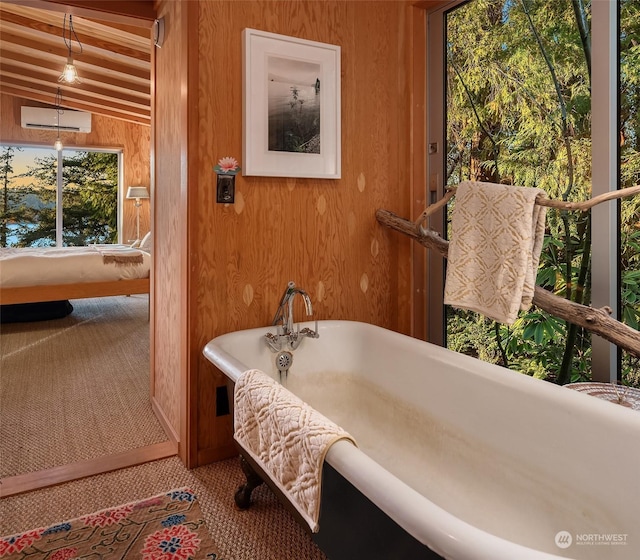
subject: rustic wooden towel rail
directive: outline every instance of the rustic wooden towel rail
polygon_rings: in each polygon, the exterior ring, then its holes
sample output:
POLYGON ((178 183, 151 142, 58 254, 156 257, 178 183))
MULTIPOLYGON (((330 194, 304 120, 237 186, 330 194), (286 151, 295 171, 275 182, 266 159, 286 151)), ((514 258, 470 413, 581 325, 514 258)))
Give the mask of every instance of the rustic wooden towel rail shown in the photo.
MULTIPOLYGON (((586 201, 578 202, 567 202, 555 199, 539 198, 535 201, 537 205, 553 208, 577 211, 585 211, 600 203, 612 200, 631 196, 640 193, 640 184, 627 188, 608 192, 594 197, 586 201)), ((437 211, 443 208, 456 193, 456 187, 451 187, 446 191, 444 196, 438 201, 428 206, 422 213, 414 223, 419 227, 426 219, 437 211)))
MULTIPOLYGON (((611 308, 607 306, 600 308, 582 305, 560 297, 536 285, 533 304, 554 316, 584 328, 615 344, 635 356, 640 357, 640 332, 611 317, 611 308)), ((434 250, 447 259, 449 242, 441 237, 437 232, 424 227, 422 223, 437 210, 443 208, 455 193, 455 189, 450 189, 442 199, 429 206, 415 222, 400 217, 389 211, 381 209, 377 210, 376 217, 379 223, 414 239, 426 248, 434 250)), ((640 184, 636 186, 606 193, 581 203, 567 203, 562 201, 546 199, 539 199, 536 203, 551 207, 585 211, 599 203, 640 193, 640 184)))

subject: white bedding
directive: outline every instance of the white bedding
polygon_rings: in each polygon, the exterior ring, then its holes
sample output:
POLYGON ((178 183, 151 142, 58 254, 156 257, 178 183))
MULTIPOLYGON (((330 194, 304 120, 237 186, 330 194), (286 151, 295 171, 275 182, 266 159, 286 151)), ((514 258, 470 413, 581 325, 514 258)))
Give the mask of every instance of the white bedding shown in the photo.
POLYGON ((0 248, 0 288, 96 282, 144 278, 149 276, 151 257, 149 253, 136 249, 135 251, 143 256, 143 264, 130 264, 104 263, 103 252, 107 251, 110 255, 119 250, 124 254, 132 254, 132 250, 126 245, 95 245, 80 247, 13 248, 0 248))

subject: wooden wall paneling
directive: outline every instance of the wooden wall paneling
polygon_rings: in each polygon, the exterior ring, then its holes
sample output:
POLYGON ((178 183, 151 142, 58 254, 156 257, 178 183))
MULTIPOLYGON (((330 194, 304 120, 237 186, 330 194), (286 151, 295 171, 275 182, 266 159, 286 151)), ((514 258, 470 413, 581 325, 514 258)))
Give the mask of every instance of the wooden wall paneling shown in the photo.
MULTIPOLYGON (((92 131, 88 133, 61 132, 60 136, 64 146, 69 148, 76 147, 119 149, 123 150, 124 164, 122 202, 122 242, 135 238, 135 209, 132 201, 125 199, 127 186, 134 184, 150 185, 150 127, 98 115, 92 115, 92 131)), ((52 147, 57 135, 57 131, 28 129, 21 128, 21 105, 38 105, 20 98, 1 94, 0 99, 0 141, 4 143, 17 143, 39 145, 52 147)), ((149 202, 145 201, 141 209, 141 231, 148 231, 150 223, 149 202)))
MULTIPOLYGON (((176 449, 179 453, 179 445, 180 437, 178 432, 180 425, 171 425, 155 397, 156 381, 155 377, 156 363, 156 335, 155 330, 156 320, 156 296, 157 292, 156 279, 156 262, 157 246, 154 250, 154 239, 152 239, 153 258, 151 263, 150 274, 149 315, 150 330, 149 351, 150 358, 149 393, 153 410, 156 417, 160 418, 164 429, 176 443, 176 449)), ((151 49, 150 66, 150 160, 150 179, 149 188, 151 200, 155 200, 156 186, 156 148, 155 144, 157 131, 157 126, 155 116, 157 86, 156 81, 156 58, 158 49, 154 45, 151 49)), ((153 228, 155 234, 156 221, 155 202, 150 205, 150 229, 153 228)))
POLYGON ((184 439, 185 423, 181 417, 181 401, 190 395, 182 384, 187 375, 186 342, 188 334, 186 287, 187 268, 185 257, 187 250, 187 214, 186 210, 187 182, 186 176, 187 158, 187 144, 186 53, 187 37, 184 28, 185 3, 162 0, 156 3, 157 16, 165 18, 165 39, 162 49, 156 50, 154 57, 155 88, 154 93, 154 136, 153 140, 154 182, 154 242, 153 343, 153 401, 180 439, 179 452, 183 461, 187 463, 188 442, 184 439))
MULTIPOLYGON (((126 130, 123 192, 125 198, 128 187, 138 185, 148 187, 151 196, 150 165, 150 127, 140 126, 136 128, 130 128, 126 130)), ((124 210, 123 242, 136 238, 136 216, 134 200, 124 198, 123 203, 124 210)), ((141 239, 151 228, 151 199, 142 199, 140 210, 140 233, 141 239)))
POLYGON ((359 319, 403 332, 411 332, 411 301, 410 242, 380 228, 374 217, 377 208, 388 208, 404 216, 409 212, 411 171, 409 35, 413 30, 406 1, 325 2, 236 2, 227 0, 199 3, 199 153, 190 153, 190 163, 199 169, 197 187, 189 188, 190 320, 190 375, 197 377, 198 407, 197 447, 199 460, 223 455, 229 444, 228 420, 215 416, 214 392, 225 381, 200 354, 206 341, 225 332, 269 324, 286 283, 291 279, 311 294, 317 319, 359 319), (242 149, 242 114, 241 33, 245 26, 342 46, 342 180, 295 179, 237 176, 235 205, 215 204, 215 177, 212 168, 220 157, 233 156, 240 160, 242 149))
MULTIPOLYGON (((237 116, 241 115, 241 85, 236 78, 220 70, 226 56, 228 68, 238 69, 241 62, 239 53, 227 44, 234 41, 230 35, 232 27, 224 20, 231 14, 225 11, 226 5, 201 3, 198 18, 199 55, 198 78, 199 160, 203 151, 208 151, 202 145, 210 142, 211 137, 219 137, 221 146, 228 145, 226 153, 207 153, 203 163, 197 161, 193 168, 197 175, 198 192, 191 191, 190 245, 197 269, 212 271, 207 284, 203 288, 198 271, 190 277, 191 309, 192 313, 190 354, 191 364, 190 370, 197 407, 192 419, 193 448, 196 464, 204 464, 236 454, 232 441, 232 415, 220 416, 216 407, 218 390, 226 391, 226 378, 203 357, 202 348, 211 337, 203 336, 196 324, 206 320, 223 324, 238 313, 220 309, 212 309, 208 304, 206 294, 214 292, 228 293, 232 288, 222 272, 227 266, 217 250, 225 242, 228 220, 243 203, 242 195, 236 191, 236 201, 239 205, 227 206, 214 225, 209 211, 215 207, 215 176, 212 169, 219 158, 229 154, 241 160, 241 150, 235 148, 242 137, 238 123, 222 117, 229 109, 237 116), (202 165, 209 166, 210 173, 201 173, 202 165), (222 44, 225 50, 218 55, 215 51, 222 44), (218 8, 224 10, 219 15, 218 8)), ((228 266, 243 255, 242 249, 238 247, 228 266)), ((236 277, 231 279, 237 289, 242 290, 242 280, 236 277)))
POLYGON ((437 9, 448 4, 454 4, 456 0, 417 0, 412 3, 415 8, 419 8, 428 11, 432 11, 437 9))
MULTIPOLYGON (((226 378, 203 357, 202 348, 208 340, 192 343, 195 332, 192 325, 204 311, 201 298, 197 291, 198 275, 190 272, 188 280, 189 335, 190 339, 187 389, 191 397, 184 415, 186 440, 190 442, 187 463, 191 465, 205 464, 232 456, 237 452, 231 438, 232 428, 232 418, 230 414, 220 416, 216 406, 219 388, 226 392, 226 378)), ((188 13, 189 23, 185 32, 189 36, 188 49, 188 108, 187 121, 189 125, 188 137, 189 153, 188 183, 189 251, 184 254, 194 255, 201 251, 199 229, 208 225, 202 223, 201 200, 195 195, 202 188, 199 162, 199 148, 203 128, 218 121, 219 117, 214 115, 207 119, 202 117, 201 97, 208 94, 200 89, 203 83, 216 90, 232 85, 224 77, 212 76, 202 79, 202 74, 207 75, 209 67, 207 59, 199 57, 200 33, 218 32, 199 25, 202 11, 208 3, 190 3, 188 13)), ((215 184, 209 176, 202 187, 208 197, 215 192, 215 184)), ((214 127, 213 131, 218 135, 221 131, 214 127)), ((220 107, 218 112, 223 113, 226 108, 220 107)), ((193 265, 188 268, 193 272, 193 265)))
MULTIPOLYGON (((409 8, 409 23, 411 31, 407 42, 409 66, 411 77, 411 105, 409 128, 411 132, 411 157, 410 198, 411 204, 410 215, 417 219, 428 203, 427 194, 427 159, 426 98, 426 59, 427 55, 426 32, 427 23, 425 9, 413 6, 409 8)), ((410 288, 413 300, 411 306, 411 335, 425 341, 427 337, 427 251, 413 242, 411 249, 412 275, 410 288)))

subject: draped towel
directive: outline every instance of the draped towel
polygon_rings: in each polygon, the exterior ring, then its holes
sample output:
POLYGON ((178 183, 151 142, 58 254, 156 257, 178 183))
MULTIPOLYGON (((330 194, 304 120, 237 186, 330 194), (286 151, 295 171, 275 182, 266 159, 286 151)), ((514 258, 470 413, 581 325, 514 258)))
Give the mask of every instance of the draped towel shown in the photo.
POLYGON ((348 433, 300 399, 262 371, 253 369, 244 372, 236 383, 234 394, 234 438, 271 478, 309 525, 313 532, 318 532, 318 524, 321 490, 322 465, 327 451, 335 441, 345 438, 356 444, 348 433))
POLYGON ((127 246, 111 246, 95 245, 94 247, 102 256, 104 264, 114 264, 117 266, 131 266, 144 263, 144 259, 143 254, 140 250, 131 248, 127 246))
POLYGON ((459 308, 475 311, 502 323, 511 324, 516 320, 519 310, 527 310, 531 305, 535 287, 535 282, 544 236, 546 208, 535 204, 536 198, 545 196, 542 189, 470 181, 460 183, 457 188, 452 216, 445 288, 444 303, 459 308))

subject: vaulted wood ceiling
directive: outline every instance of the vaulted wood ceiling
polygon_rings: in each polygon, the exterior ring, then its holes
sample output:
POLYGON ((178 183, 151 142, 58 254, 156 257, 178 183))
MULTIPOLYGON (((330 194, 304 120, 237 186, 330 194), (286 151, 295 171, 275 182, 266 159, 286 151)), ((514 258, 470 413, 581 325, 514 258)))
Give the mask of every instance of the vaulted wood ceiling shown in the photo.
POLYGON ((146 125, 150 125, 150 93, 152 4, 147 2, 87 2, 72 2, 64 6, 56 2, 11 2, 1 1, 0 6, 0 92, 45 104, 54 105, 58 88, 62 89, 62 107, 95 113, 146 125), (57 81, 69 55, 63 39, 63 25, 65 13, 73 13, 73 27, 82 46, 81 54, 77 42, 73 41, 73 57, 81 83, 73 85, 57 81), (129 14, 119 14, 96 11, 98 5, 115 8, 119 5, 124 5, 129 14), (132 9, 137 10, 136 17, 131 17, 132 9))

